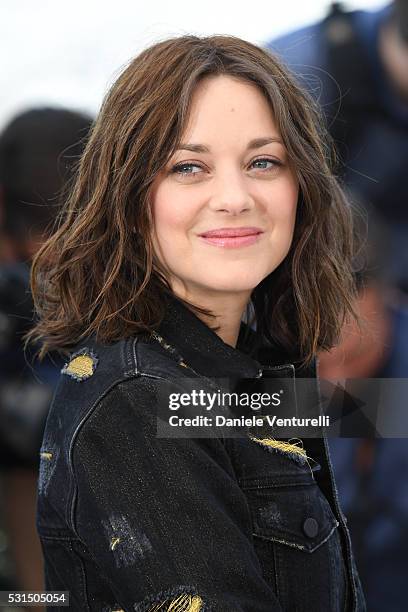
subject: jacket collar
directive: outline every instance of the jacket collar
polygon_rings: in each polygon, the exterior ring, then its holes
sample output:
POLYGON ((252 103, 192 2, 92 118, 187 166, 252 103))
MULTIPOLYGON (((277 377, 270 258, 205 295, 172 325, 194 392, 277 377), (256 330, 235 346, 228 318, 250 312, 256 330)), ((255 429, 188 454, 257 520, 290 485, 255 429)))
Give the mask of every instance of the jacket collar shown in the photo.
POLYGON ((279 366, 296 369, 283 350, 268 343, 258 333, 242 322, 236 349, 227 344, 178 299, 174 296, 167 296, 166 312, 163 320, 159 327, 158 332, 163 339, 177 352, 184 362, 194 369, 197 373, 210 377, 219 377, 226 376, 248 378, 258 377, 262 370, 279 366))

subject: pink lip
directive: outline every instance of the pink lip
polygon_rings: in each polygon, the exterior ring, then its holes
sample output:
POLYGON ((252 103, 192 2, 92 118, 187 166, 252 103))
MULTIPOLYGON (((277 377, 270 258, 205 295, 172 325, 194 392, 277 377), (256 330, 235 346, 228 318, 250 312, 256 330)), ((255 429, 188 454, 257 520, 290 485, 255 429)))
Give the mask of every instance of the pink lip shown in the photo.
POLYGON ((226 228, 220 228, 212 230, 207 231, 200 234, 200 236, 208 238, 213 237, 219 238, 232 237, 237 237, 259 234, 263 232, 260 228, 254 227, 244 227, 234 228, 228 227, 226 228))
POLYGON ((207 243, 212 245, 227 248, 235 248, 250 245, 256 243, 264 232, 260 229, 255 227, 246 227, 244 228, 220 228, 216 230, 211 230, 199 235, 207 243))

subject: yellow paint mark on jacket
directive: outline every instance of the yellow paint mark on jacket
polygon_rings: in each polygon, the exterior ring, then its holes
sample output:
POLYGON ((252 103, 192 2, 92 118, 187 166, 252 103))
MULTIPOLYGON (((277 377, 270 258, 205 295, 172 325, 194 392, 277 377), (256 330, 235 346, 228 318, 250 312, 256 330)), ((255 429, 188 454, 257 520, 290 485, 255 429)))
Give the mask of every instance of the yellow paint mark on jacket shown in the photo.
POLYGON ((94 363, 92 357, 86 355, 82 355, 74 358, 70 361, 65 370, 66 374, 73 375, 81 379, 84 379, 92 376, 94 369, 94 363))
POLYGON ((271 438, 265 438, 263 439, 259 438, 251 437, 251 441, 252 440, 262 445, 273 448, 284 453, 299 455, 305 459, 307 459, 307 454, 304 448, 296 444, 271 438))
POLYGON ((110 548, 111 551, 113 551, 116 547, 119 542, 120 542, 120 538, 119 537, 115 537, 111 539, 110 548))
POLYGON ((183 594, 173 599, 169 602, 168 600, 159 604, 157 604, 152 608, 150 608, 148 612, 199 612, 202 608, 203 604, 203 600, 197 595, 192 596, 192 595, 183 594))
POLYGON ((50 452, 40 452, 40 458, 48 460, 51 460, 53 456, 54 455, 50 452))
POLYGON ((87 379, 93 375, 98 364, 98 358, 91 348, 84 347, 72 355, 69 362, 65 364, 65 365, 61 371, 61 373, 69 376, 77 382, 81 382, 87 379))

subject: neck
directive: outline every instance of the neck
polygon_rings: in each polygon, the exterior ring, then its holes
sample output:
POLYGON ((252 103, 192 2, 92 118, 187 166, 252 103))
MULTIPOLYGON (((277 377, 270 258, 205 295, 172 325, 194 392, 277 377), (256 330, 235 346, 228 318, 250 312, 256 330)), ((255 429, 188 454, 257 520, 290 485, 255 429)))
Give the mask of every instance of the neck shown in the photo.
POLYGON ((212 309, 209 304, 208 309, 213 311, 216 316, 216 320, 209 318, 207 321, 203 316, 202 319, 207 325, 220 328, 216 332, 223 342, 235 348, 237 343, 242 317, 247 302, 239 304, 235 303, 229 303, 226 301, 221 301, 215 305, 212 301, 212 309))
POLYGON ((224 295, 218 292, 211 293, 207 292, 200 294, 195 293, 192 295, 185 291, 181 292, 174 289, 175 294, 182 299, 202 308, 211 311, 217 318, 207 317, 198 313, 199 318, 208 326, 212 328, 216 327, 220 328, 214 332, 227 344, 235 348, 238 338, 242 317, 249 300, 250 295, 248 292, 224 295))

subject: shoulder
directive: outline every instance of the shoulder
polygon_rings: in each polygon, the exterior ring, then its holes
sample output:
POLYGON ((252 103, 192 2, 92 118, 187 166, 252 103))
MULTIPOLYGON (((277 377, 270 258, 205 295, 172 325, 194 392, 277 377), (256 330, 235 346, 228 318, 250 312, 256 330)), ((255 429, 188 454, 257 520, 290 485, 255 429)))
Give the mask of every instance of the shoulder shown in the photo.
MULTIPOLYGON (((129 485, 132 490, 151 486, 158 494, 168 465, 173 465, 178 474, 187 472, 192 457, 206 468, 216 460, 224 470, 233 475, 229 457, 223 445, 217 440, 197 440, 180 437, 165 437, 159 435, 160 406, 167 414, 170 391, 184 389, 184 383, 171 373, 172 361, 156 352, 156 347, 147 347, 133 340, 122 341, 108 348, 88 343, 73 353, 64 369, 75 370, 76 377, 63 373, 49 413, 42 445, 39 492, 38 528, 44 534, 54 534, 67 527, 78 536, 79 516, 89 504, 98 502, 100 489, 118 499, 123 497, 123 486, 129 485), (95 367, 94 372, 80 381, 79 364, 84 368, 95 367), (91 361, 73 362, 78 356, 95 360, 96 365, 92 366, 91 361), (157 469, 150 479, 153 462, 157 469), (128 361, 129 351, 134 351, 132 360, 128 361), (50 521, 51 513, 54 521, 50 521)), ((94 513, 105 512, 103 508, 96 508, 94 513)), ((179 375, 183 376, 184 370, 181 366, 179 375)), ((113 501, 108 497, 107 505, 113 501)))
POLYGON ((166 353, 148 334, 125 338, 109 344, 103 344, 92 338, 88 338, 74 348, 61 371, 58 394, 66 394, 71 398, 79 397, 83 399, 88 398, 88 401, 96 400, 107 392, 111 388, 121 382, 143 376, 158 377, 165 377, 171 369, 171 361, 166 353))
POLYGON ((93 338, 88 338, 74 349, 62 369, 57 387, 48 416, 44 437, 58 443, 68 451, 74 439, 94 412, 100 413, 109 410, 111 414, 119 412, 120 407, 131 395, 135 406, 140 405, 141 400, 146 401, 149 394, 151 402, 156 397, 158 384, 154 385, 154 381, 169 380, 178 375, 177 366, 161 348, 158 344, 151 341, 145 336, 136 336, 108 344, 97 343, 93 338))
POLYGON ((138 376, 137 362, 135 358, 135 350, 136 338, 123 339, 111 344, 100 344, 92 338, 88 338, 79 345, 75 347, 61 370, 60 380, 54 398, 51 412, 65 413, 68 418, 74 420, 83 418, 88 410, 114 387, 121 382, 138 376))

